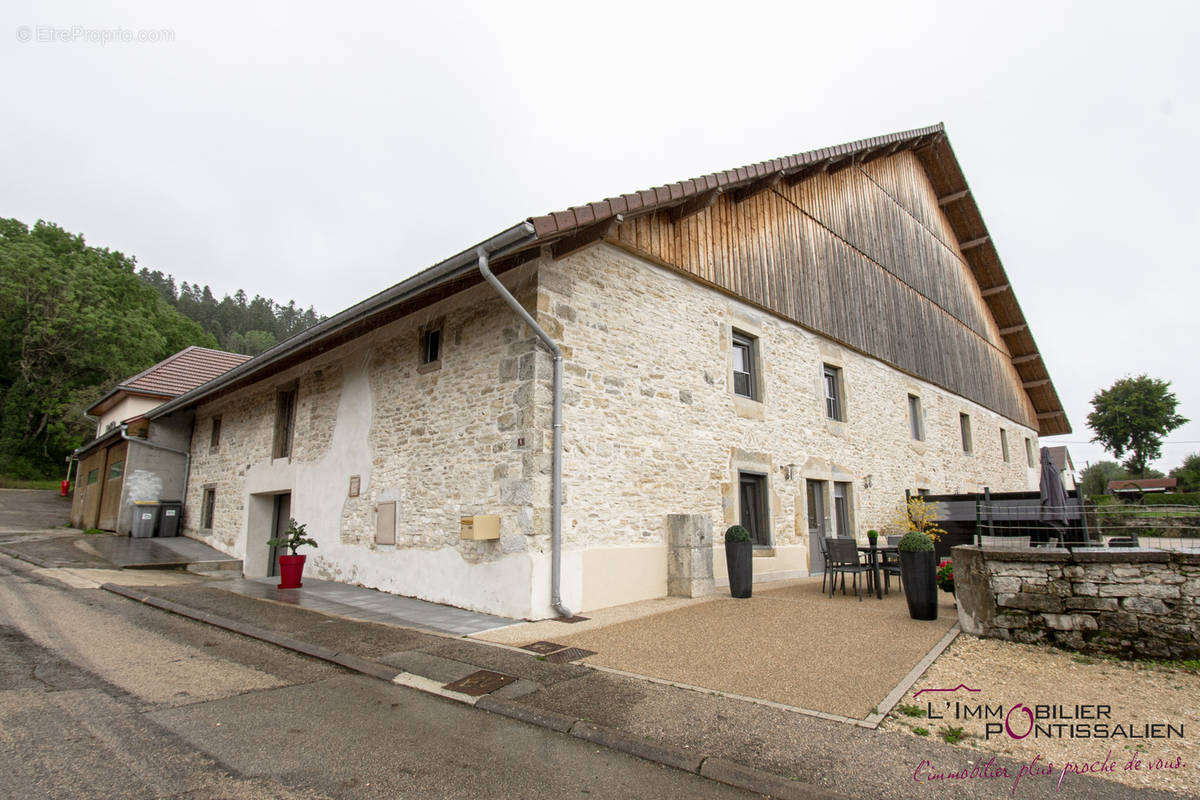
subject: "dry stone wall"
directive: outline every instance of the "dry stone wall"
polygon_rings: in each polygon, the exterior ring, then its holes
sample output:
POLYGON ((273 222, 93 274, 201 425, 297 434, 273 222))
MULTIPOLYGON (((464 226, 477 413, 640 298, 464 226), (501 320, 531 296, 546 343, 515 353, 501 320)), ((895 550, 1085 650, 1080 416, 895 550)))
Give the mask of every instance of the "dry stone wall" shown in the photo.
POLYGON ((980 636, 1030 643, 1046 642, 1075 650, 1116 656, 1190 659, 1200 657, 1200 551, 1176 552, 1119 549, 1094 551, 1033 549, 989 550, 966 546, 952 549, 961 629, 980 636))

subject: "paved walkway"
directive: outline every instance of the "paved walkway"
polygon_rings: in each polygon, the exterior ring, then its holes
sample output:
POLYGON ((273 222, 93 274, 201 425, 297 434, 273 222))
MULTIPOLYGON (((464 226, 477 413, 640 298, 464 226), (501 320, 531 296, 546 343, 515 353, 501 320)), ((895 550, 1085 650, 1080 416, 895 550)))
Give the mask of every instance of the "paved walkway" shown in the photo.
POLYGON ((46 568, 83 567, 97 568, 112 567, 123 569, 176 569, 190 567, 203 570, 240 569, 241 561, 193 539, 182 537, 150 538, 134 538, 108 533, 86 534, 70 528, 30 533, 24 536, 10 536, 0 547, 0 551, 46 568))
MULTIPOLYGON (((391 682, 521 720, 773 797, 833 800, 840 798, 969 798, 1054 797, 1058 800, 1116 800, 1130 796, 1129 787, 1087 776, 1073 777, 1056 790, 1052 778, 1025 779, 1014 793, 1012 778, 928 783, 914 780, 914 771, 924 765, 925 772, 967 770, 994 757, 965 747, 826 719, 715 692, 694 691, 567 662, 559 664, 538 653, 481 641, 320 613, 284 602, 271 602, 221 588, 229 581, 211 581, 198 585, 154 587, 103 587, 129 598, 301 652, 391 682), (501 676, 496 682, 481 681, 480 669, 501 676)), ((830 653, 814 681, 865 656, 848 653, 830 653)), ((751 651, 734 668, 749 688, 757 665, 751 651)), ((1013 758, 996 757, 988 769, 1018 775, 1023 764, 1013 758)), ((1135 793, 1140 799, 1179 800, 1180 795, 1150 790, 1135 793)), ((577 627, 553 622, 564 632, 577 627)))
POLYGON ((357 586, 304 577, 301 589, 277 589, 277 578, 238 579, 217 584, 220 588, 249 597, 275 601, 345 617, 461 636, 495 629, 514 624, 516 620, 390 594, 357 586))

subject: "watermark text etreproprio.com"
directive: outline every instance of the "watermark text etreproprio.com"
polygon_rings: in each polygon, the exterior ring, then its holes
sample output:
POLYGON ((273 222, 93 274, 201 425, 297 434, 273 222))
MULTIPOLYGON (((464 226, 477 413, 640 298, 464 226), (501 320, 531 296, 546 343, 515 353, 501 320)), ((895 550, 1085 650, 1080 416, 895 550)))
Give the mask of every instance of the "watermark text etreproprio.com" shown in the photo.
POLYGON ((141 28, 137 29, 120 27, 102 28, 77 25, 68 26, 40 25, 31 26, 23 25, 17 27, 15 31, 16 40, 21 43, 56 44, 142 44, 171 43, 175 41, 175 33, 174 29, 156 28, 141 28))

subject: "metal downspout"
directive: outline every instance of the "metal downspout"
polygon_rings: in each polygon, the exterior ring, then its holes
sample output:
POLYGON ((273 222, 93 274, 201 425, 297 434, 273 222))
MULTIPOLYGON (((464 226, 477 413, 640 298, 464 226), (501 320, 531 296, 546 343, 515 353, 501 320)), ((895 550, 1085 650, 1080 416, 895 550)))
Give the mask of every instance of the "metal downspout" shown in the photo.
POLYGON ((561 548, 562 446, 562 392, 563 358, 559 347, 489 269, 489 254, 486 248, 481 247, 477 250, 479 271, 490 285, 534 332, 551 353, 553 357, 553 409, 552 500, 551 518, 552 534, 552 571, 551 604, 555 611, 565 618, 572 618, 574 613, 561 602, 561 548))
POLYGON ((128 424, 121 423, 120 428, 121 438, 128 442, 132 442, 180 455, 185 456, 185 467, 181 501, 186 507, 186 502, 188 483, 190 475, 190 452, 168 447, 164 445, 151 441, 147 438, 143 439, 139 437, 129 437, 127 433, 128 424))

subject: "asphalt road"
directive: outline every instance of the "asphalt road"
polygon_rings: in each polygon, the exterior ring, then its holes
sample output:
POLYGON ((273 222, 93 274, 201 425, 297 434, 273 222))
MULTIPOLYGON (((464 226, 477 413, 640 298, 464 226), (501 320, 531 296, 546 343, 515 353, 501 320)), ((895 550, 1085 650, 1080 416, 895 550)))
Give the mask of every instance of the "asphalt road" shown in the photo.
POLYGON ((717 798, 748 797, 745 793, 565 736, 385 683, 91 589, 71 589, 36 572, 30 565, 0 555, 0 764, 5 764, 0 798, 351 798, 458 797, 717 798))
POLYGON ((71 500, 60 496, 57 492, 39 490, 0 489, 0 534, 11 532, 24 532, 44 528, 61 528, 68 523, 70 515, 71 500))

